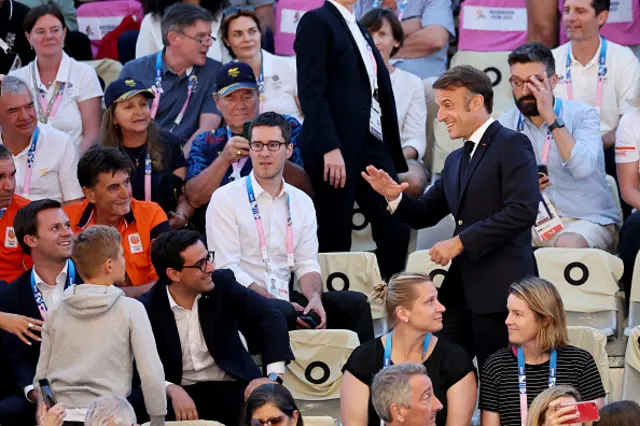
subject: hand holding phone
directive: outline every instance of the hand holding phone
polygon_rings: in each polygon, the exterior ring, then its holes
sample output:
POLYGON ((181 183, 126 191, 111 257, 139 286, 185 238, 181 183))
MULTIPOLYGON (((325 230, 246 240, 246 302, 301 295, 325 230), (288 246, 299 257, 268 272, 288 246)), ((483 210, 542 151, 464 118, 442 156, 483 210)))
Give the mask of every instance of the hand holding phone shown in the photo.
POLYGON ((251 131, 252 121, 250 120, 243 122, 243 132, 242 136, 250 142, 251 140, 251 131))
POLYGON ((548 178, 548 170, 547 165, 543 164, 539 164, 538 167, 538 178, 541 178, 547 176, 548 178))
POLYGON ((564 407, 573 406, 577 408, 578 417, 570 422, 566 422, 565 424, 590 422, 599 420, 599 409, 597 403, 594 401, 584 401, 573 404, 567 404, 560 407, 564 407))
POLYGON ((47 410, 49 410, 56 405, 56 400, 48 380, 46 379, 40 379, 39 384, 42 400, 45 405, 47 410))

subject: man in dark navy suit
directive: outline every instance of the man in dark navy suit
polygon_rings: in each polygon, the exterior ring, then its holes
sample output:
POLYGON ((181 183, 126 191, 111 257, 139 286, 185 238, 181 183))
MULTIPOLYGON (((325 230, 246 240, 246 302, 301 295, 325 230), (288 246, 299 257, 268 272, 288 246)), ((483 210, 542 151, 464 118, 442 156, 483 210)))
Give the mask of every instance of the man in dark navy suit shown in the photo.
POLYGON ((363 176, 377 192, 385 196, 391 213, 417 229, 436 225, 445 215, 452 214, 456 224, 453 238, 435 244, 428 254, 434 262, 444 266, 452 262, 439 294, 440 301, 445 305, 443 337, 465 347, 472 356, 476 355, 480 367, 493 352, 507 345, 506 303, 509 286, 515 281, 537 272, 531 246, 531 229, 536 219, 540 198, 535 157, 528 137, 504 127, 490 117, 493 103, 493 92, 490 79, 482 72, 467 65, 448 70, 434 84, 436 102, 439 107, 437 119, 445 123, 452 139, 464 138, 464 147, 452 152, 446 159, 441 178, 419 199, 401 194, 408 184, 398 184, 385 172, 369 165, 363 176))
MULTIPOLYGON (((201 240, 198 232, 186 230, 167 232, 159 237, 152 243, 151 258, 159 278, 153 288, 140 299, 145 306, 152 326, 158 352, 164 368, 167 384, 166 393, 171 402, 168 406, 167 420, 214 420, 226 425, 236 424, 245 399, 257 386, 271 381, 280 382, 285 370, 285 363, 292 360, 287 324, 283 315, 260 295, 236 282, 232 271, 225 269, 213 271, 213 252, 208 252, 201 240), (249 348, 261 354, 263 363, 266 367, 267 377, 263 377, 260 370, 243 344, 239 332, 246 338, 249 348)), ((128 400, 142 412, 137 389, 128 400)))
POLYGON ((354 0, 327 0, 322 7, 305 13, 298 24, 295 44, 299 100, 305 117, 299 142, 305 169, 310 176, 315 194, 314 200, 319 228, 318 236, 320 252, 350 251, 353 205, 355 200, 372 226, 373 238, 377 246, 376 252, 382 275, 387 278, 404 269, 410 233, 409 227, 384 211, 384 201, 358 176, 370 163, 384 170, 396 180, 398 173, 408 170, 402 151, 394 99, 389 73, 369 33, 357 21, 353 13, 354 0))
MULTIPOLYGON (((31 255, 34 265, 11 284, 3 289, 0 295, 0 311, 45 320, 47 311, 54 309, 61 301, 64 289, 73 284, 82 283, 71 261, 71 242, 73 235, 69 219, 58 201, 46 199, 31 202, 17 212, 14 222, 16 238, 24 253, 31 255)), ((13 373, 16 382, 24 393, 23 401, 16 401, 14 407, 22 404, 21 413, 33 420, 35 413, 36 393, 33 383, 40 352, 39 329, 38 322, 28 322, 29 329, 20 339, 18 335, 2 334, 2 345, 7 364, 13 373), (25 344, 25 337, 32 340, 29 344, 25 344)))

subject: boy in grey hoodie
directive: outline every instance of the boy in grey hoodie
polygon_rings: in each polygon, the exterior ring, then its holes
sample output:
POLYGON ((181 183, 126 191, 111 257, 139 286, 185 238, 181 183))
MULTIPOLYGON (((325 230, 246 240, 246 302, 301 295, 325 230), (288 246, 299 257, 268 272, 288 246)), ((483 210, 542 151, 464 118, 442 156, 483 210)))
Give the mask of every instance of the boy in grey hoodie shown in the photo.
POLYGON ((49 313, 42 330, 42 345, 35 378, 36 387, 39 379, 48 379, 58 402, 66 408, 65 422, 83 422, 86 409, 96 397, 107 395, 127 397, 131 390, 134 358, 139 372, 146 409, 150 416, 152 426, 164 425, 166 410, 164 371, 158 355, 151 326, 143 305, 135 299, 127 298, 121 290, 112 284, 124 280, 125 264, 120 234, 115 228, 97 225, 87 229, 75 237, 72 258, 77 270, 87 284, 70 286, 64 293, 62 301, 58 307, 49 313))

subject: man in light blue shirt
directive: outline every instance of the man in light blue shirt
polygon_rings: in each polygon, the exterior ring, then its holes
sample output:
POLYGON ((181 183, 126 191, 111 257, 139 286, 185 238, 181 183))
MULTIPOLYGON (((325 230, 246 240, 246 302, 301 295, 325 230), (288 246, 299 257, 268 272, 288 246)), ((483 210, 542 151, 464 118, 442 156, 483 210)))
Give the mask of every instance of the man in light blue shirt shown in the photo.
POLYGON ((359 20, 369 11, 375 7, 389 7, 393 9, 402 23, 405 36, 403 46, 394 57, 394 66, 417 75, 422 79, 440 76, 447 68, 447 51, 449 40, 455 37, 455 30, 451 0, 359 0, 354 7, 354 15, 359 20))
POLYGON ((564 228, 551 238, 543 240, 534 231, 533 245, 578 248, 597 248, 613 252, 617 244, 617 234, 620 223, 605 176, 603 153, 600 134, 599 115, 596 110, 583 103, 553 97, 553 89, 557 83, 558 78, 555 72, 555 63, 551 50, 539 43, 529 43, 515 49, 508 58, 511 69, 510 81, 516 106, 498 119, 503 125, 526 134, 531 141, 539 166, 540 190, 555 208, 564 228))

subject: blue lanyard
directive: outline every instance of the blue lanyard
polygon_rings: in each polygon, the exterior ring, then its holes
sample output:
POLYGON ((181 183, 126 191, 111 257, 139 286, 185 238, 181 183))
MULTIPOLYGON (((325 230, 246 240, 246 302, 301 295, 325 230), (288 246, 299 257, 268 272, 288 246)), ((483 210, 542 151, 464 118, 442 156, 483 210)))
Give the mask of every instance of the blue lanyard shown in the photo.
MULTIPOLYGON (((558 98, 554 98, 555 103, 554 108, 554 112, 557 117, 560 117, 561 112, 563 104, 561 99, 558 98)), ((520 112, 517 125, 517 131, 522 132, 524 129, 524 125, 523 116, 520 112)), ((547 133, 550 137, 550 133, 547 126, 547 133)))
MULTIPOLYGON (((393 330, 388 335, 386 339, 384 355, 384 367, 387 367, 391 365, 392 343, 392 338, 393 330)), ((431 337, 430 332, 425 335, 424 345, 423 343, 422 359, 424 360, 427 352, 431 337)))
MULTIPOLYGON (((521 421, 521 425, 525 426, 527 422, 528 412, 526 381, 525 359, 522 347, 518 347, 517 351, 518 373, 518 380, 520 400, 521 421)), ((556 386, 557 350, 553 348, 550 354, 549 366, 548 387, 552 388, 556 386)))
MULTIPOLYGON (((31 280, 31 287, 34 298, 35 301, 42 318, 45 319, 46 313, 48 309, 44 300, 42 294, 40 290, 37 286, 35 279, 35 269, 32 269, 31 280)), ((67 275, 64 288, 66 290, 70 286, 74 284, 73 280, 75 279, 75 267, 71 259, 68 259, 67 264, 67 275)))
MULTIPOLYGON (((606 66, 607 42, 605 38, 601 36, 601 48, 600 50, 599 61, 598 78, 601 79, 606 75, 608 70, 606 66)), ((571 49, 571 43, 569 43, 567 57, 565 66, 566 70, 565 81, 570 84, 571 81, 571 66, 572 62, 571 49)))
POLYGON ((163 93, 162 84, 162 51, 161 51, 157 53, 156 60, 155 87, 157 92, 159 93, 163 93))
POLYGON ((0 209, 0 221, 3 218, 7 210, 7 208, 4 208, 0 209))

